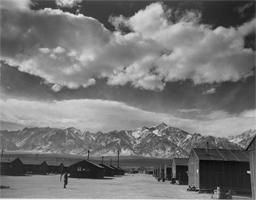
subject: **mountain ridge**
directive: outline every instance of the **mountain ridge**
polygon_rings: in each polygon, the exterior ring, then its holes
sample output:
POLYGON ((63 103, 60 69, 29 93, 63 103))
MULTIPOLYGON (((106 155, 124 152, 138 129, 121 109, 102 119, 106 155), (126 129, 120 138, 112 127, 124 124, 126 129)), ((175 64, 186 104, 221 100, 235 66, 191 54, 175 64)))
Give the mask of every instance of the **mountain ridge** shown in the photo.
POLYGON ((92 156, 109 156, 116 155, 119 150, 120 155, 131 155, 163 158, 184 157, 188 157, 191 148, 206 148, 206 143, 208 142, 210 148, 219 148, 242 149, 246 148, 246 147, 254 135, 256 135, 256 130, 248 130, 236 136, 220 137, 216 137, 209 135, 202 135, 199 133, 189 133, 176 127, 168 126, 165 122, 151 127, 142 126, 144 127, 131 130, 112 131, 105 133, 99 131, 98 133, 83 132, 74 127, 62 128, 39 127, 27 128, 17 131, 12 131, 0 130, 0 147, 7 150, 20 151, 35 151, 49 153, 62 153, 84 155, 90 150, 92 156))

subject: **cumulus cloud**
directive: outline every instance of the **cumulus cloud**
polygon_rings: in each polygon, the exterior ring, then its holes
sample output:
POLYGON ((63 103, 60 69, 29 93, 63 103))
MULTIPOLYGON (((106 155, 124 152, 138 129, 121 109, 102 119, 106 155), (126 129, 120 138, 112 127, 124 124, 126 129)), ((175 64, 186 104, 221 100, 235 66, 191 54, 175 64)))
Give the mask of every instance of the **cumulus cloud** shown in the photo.
POLYGON ((216 89, 217 88, 211 88, 203 92, 203 94, 211 94, 215 93, 216 89))
POLYGON ((77 4, 82 2, 82 0, 57 0, 55 1, 58 6, 61 7, 71 7, 69 8, 76 6, 77 4))
POLYGON ((236 81, 247 75, 255 63, 255 55, 252 49, 244 49, 244 37, 255 30, 255 18, 241 26, 228 28, 220 27, 213 29, 208 25, 200 24, 201 13, 188 11, 175 23, 168 21, 166 15, 173 10, 164 8, 162 3, 153 3, 129 18, 121 16, 113 16, 109 19, 116 27, 116 32, 110 32, 97 20, 80 14, 75 15, 59 10, 46 9, 37 11, 21 9, 11 10, 6 7, 1 7, 1 58, 11 66, 18 66, 20 71, 26 72, 43 78, 50 83, 71 88, 86 87, 95 83, 95 77, 106 77, 109 85, 124 85, 129 82, 135 87, 151 90, 162 90, 168 82, 189 79, 193 80, 195 84, 229 81, 236 81), (124 34, 119 27, 129 27, 131 32, 124 34))
POLYGON ((105 132, 115 130, 124 130, 138 128, 144 126, 152 126, 157 124, 163 122, 171 126, 178 127, 191 133, 198 132, 204 135, 213 135, 222 136, 239 134, 249 129, 256 129, 256 116, 255 114, 256 110, 245 111, 239 114, 230 114, 224 111, 214 111, 204 115, 200 118, 188 119, 184 119, 176 117, 170 114, 157 113, 144 111, 140 109, 126 105, 127 104, 112 101, 94 100, 75 100, 57 101, 53 103, 22 100, 9 99, 5 101, 0 100, 1 112, 1 120, 7 122, 19 124, 25 126, 36 126, 43 127, 47 126, 54 127, 68 127, 72 126, 81 129, 83 132, 88 130, 94 132, 101 131, 105 132))

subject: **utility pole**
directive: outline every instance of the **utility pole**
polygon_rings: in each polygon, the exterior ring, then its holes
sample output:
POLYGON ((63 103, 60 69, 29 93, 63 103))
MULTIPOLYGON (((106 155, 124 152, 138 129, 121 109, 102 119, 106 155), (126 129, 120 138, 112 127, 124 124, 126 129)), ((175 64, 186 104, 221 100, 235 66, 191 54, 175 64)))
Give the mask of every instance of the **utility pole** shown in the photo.
POLYGON ((119 149, 117 153, 118 153, 118 177, 120 173, 119 164, 119 152, 120 154, 119 149))
POLYGON ((87 160, 89 160, 90 149, 89 151, 88 149, 88 155, 87 160))
POLYGON ((2 156, 3 158, 4 149, 6 148, 2 148, 1 158, 2 156))

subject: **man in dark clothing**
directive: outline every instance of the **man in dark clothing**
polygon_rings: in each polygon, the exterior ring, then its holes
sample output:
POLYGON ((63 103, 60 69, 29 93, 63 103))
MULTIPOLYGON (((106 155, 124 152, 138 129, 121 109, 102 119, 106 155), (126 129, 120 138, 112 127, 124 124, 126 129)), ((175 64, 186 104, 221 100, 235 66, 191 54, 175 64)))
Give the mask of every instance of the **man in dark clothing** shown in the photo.
POLYGON ((65 173, 64 178, 64 188, 66 188, 66 186, 68 183, 68 175, 69 174, 65 173))

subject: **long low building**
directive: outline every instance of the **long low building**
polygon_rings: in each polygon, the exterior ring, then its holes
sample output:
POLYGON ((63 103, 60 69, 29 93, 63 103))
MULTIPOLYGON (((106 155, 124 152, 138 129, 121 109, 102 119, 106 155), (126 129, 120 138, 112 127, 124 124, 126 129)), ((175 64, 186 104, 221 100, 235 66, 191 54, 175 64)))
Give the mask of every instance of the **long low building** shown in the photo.
POLYGON ((249 155, 250 169, 251 182, 252 194, 252 199, 256 199, 256 134, 253 139, 251 141, 246 149, 246 151, 247 151, 249 155))
POLYGON ((179 184, 184 184, 184 185, 188 184, 188 177, 187 173, 188 169, 188 158, 173 158, 172 167, 172 178, 173 178, 179 181, 179 184))
POLYGON ((103 179, 104 177, 104 167, 101 166, 97 164, 92 162, 89 160, 83 160, 74 164, 70 165, 70 177, 75 178, 86 178, 103 179))
POLYGON ((246 192, 251 192, 250 181, 250 175, 246 173, 249 169, 249 160, 248 153, 243 150, 217 149, 193 148, 190 153, 188 164, 189 172, 188 171, 189 181, 189 185, 195 187, 200 190, 215 190, 218 186, 222 190, 232 190, 246 192))
POLYGON ((22 175, 24 174, 23 165, 22 161, 18 158, 2 157, 0 159, 0 174, 3 175, 22 175))

